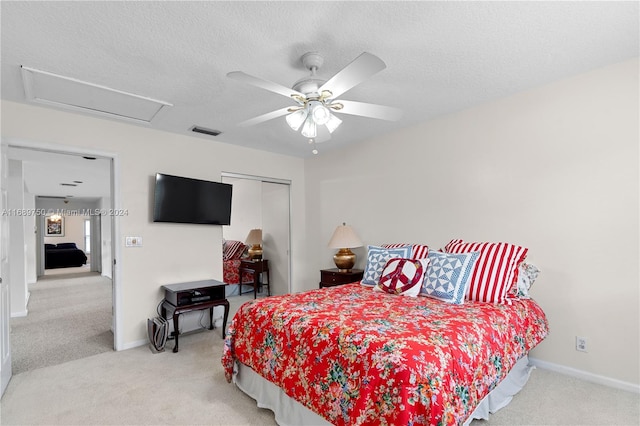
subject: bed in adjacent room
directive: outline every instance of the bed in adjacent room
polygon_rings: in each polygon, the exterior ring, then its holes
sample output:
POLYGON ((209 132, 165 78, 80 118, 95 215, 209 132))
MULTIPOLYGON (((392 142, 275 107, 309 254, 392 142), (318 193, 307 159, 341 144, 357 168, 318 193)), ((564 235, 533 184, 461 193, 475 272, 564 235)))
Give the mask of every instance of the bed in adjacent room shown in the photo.
POLYGON ((229 286, 226 292, 226 296, 238 295, 241 294, 241 290, 240 286, 241 282, 253 286, 254 279, 252 273, 248 272, 240 272, 241 261, 248 247, 240 241, 236 240, 223 240, 223 282, 229 286))
POLYGON ((431 252, 425 259, 412 259, 412 248, 369 247, 367 266, 362 282, 251 301, 241 306, 229 327, 222 361, 227 379, 258 401, 259 406, 273 409, 279 424, 377 425, 381 424, 450 425, 469 423, 472 418, 483 418, 505 405, 525 384, 531 368, 527 364, 527 353, 546 337, 548 330, 547 320, 540 306, 532 299, 518 291, 517 270, 525 271, 524 253, 515 254, 513 267, 494 260, 513 256, 482 248, 467 252, 459 247, 447 246, 450 251, 464 251, 460 253, 431 252), (497 283, 484 276, 498 277, 497 264, 516 270, 504 276, 510 285, 496 292, 482 287, 477 297, 472 295, 473 286, 497 283), (503 301, 472 300, 468 297, 503 301))
POLYGON ((88 259, 84 251, 77 247, 76 243, 71 242, 69 243, 49 244, 45 244, 45 269, 49 269, 75 267, 79 267, 85 265, 88 259))

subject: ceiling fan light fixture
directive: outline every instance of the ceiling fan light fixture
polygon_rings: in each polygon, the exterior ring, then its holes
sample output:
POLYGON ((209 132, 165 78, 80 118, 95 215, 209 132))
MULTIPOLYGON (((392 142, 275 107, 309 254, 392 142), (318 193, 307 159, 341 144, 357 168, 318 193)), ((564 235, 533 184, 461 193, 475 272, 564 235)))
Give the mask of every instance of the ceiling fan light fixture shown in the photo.
POLYGON ((315 138, 317 135, 316 123, 314 121, 312 115, 309 115, 305 121, 302 128, 302 135, 307 138, 315 138))
POLYGON ((308 114, 306 109, 301 109, 290 114, 285 117, 288 124, 294 131, 298 131, 306 119, 308 114))
POLYGON ((342 122, 342 120, 330 113, 330 117, 326 124, 326 126, 330 133, 333 133, 336 129, 342 122))
POLYGON ((324 125, 330 120, 331 114, 328 109, 321 103, 317 101, 311 101, 310 104, 310 110, 311 108, 313 118, 316 124, 320 125, 324 125))
POLYGON ((301 105, 305 105, 304 104, 306 100, 305 98, 301 96, 296 94, 292 94, 291 97, 293 99, 301 105))
POLYGON ((290 100, 294 101, 296 105, 289 108, 282 108, 259 116, 239 124, 243 127, 260 123, 280 117, 285 116, 288 125, 293 131, 299 132, 314 145, 313 153, 316 154, 315 143, 317 137, 321 142, 331 139, 331 135, 343 122, 333 113, 341 113, 396 122, 401 117, 401 111, 396 108, 341 99, 341 95, 370 77, 386 68, 386 64, 380 58, 367 52, 363 53, 327 80, 320 79, 315 75, 324 62, 322 56, 316 52, 309 52, 302 56, 303 64, 312 74, 296 81, 291 88, 238 71, 228 72, 228 77, 286 97, 290 100))

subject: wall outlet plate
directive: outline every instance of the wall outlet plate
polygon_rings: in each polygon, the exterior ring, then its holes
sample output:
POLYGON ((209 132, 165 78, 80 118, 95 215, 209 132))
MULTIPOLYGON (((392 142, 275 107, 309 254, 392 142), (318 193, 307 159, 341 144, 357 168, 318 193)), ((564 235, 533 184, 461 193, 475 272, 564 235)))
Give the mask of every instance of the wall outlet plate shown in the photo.
POLYGON ((577 336, 576 337, 576 350, 579 351, 584 352, 588 352, 587 349, 587 339, 583 337, 577 336))

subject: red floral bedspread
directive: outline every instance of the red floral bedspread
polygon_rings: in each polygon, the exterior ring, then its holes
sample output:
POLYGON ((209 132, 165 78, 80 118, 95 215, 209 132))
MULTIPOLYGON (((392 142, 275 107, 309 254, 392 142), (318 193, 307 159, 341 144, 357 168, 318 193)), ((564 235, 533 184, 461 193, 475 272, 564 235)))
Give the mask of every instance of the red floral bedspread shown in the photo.
MULTIPOLYGON (((234 259, 230 260, 223 261, 223 282, 227 284, 240 284, 240 271, 241 259, 234 259)), ((244 271, 242 274, 242 283, 254 283, 253 273, 244 271)))
POLYGON ((241 362, 280 387, 290 396, 335 425, 462 425, 484 396, 504 378, 515 362, 546 337, 549 328, 544 313, 534 300, 514 300, 512 306, 470 302, 463 305, 452 305, 425 297, 408 297, 386 294, 356 283, 295 294, 278 296, 246 302, 238 311, 228 329, 222 361, 227 380, 231 382, 234 360, 241 362))

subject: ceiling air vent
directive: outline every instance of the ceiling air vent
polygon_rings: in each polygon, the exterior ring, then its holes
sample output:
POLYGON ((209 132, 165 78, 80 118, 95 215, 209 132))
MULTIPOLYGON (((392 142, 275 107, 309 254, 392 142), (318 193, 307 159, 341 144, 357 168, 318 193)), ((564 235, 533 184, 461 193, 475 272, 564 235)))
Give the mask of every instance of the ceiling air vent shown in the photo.
POLYGON ((217 136, 223 132, 220 131, 197 126, 192 126, 191 131, 212 136, 217 136))

